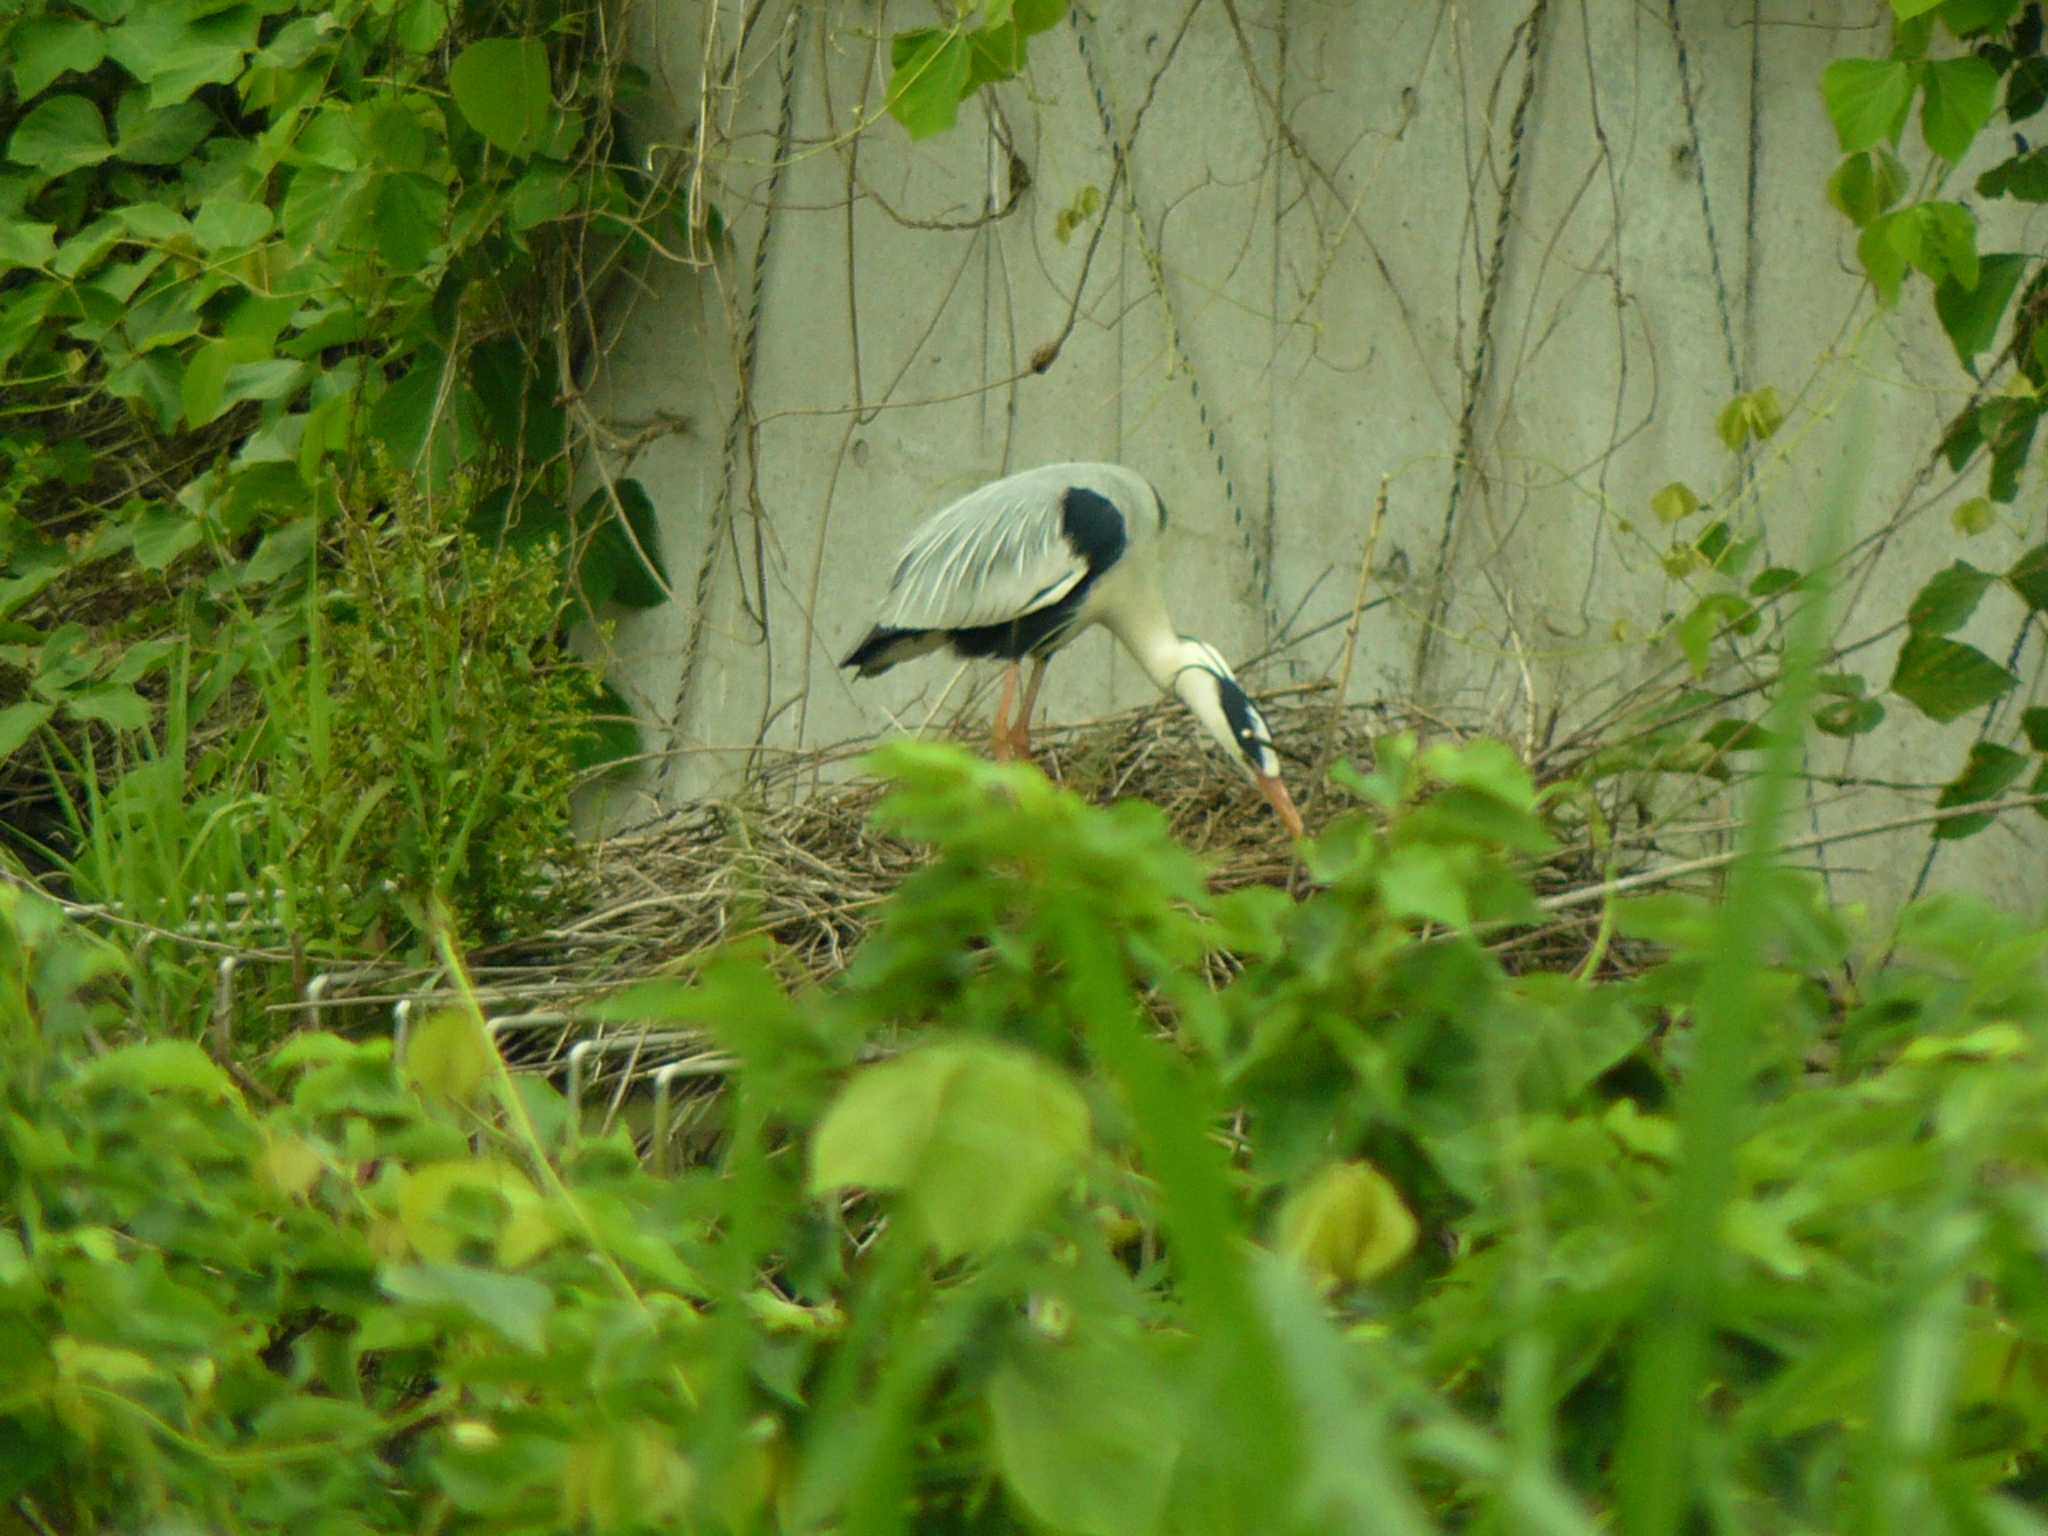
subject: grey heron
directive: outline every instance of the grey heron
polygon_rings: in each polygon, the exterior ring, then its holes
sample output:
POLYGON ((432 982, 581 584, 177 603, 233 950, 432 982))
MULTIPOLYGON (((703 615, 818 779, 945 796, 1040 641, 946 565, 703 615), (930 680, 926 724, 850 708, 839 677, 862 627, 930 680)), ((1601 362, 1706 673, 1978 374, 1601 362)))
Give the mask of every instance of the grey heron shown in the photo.
POLYGON ((987 484, 938 511, 913 531, 898 558, 878 619, 842 664, 865 678, 944 646, 967 658, 1000 658, 1008 663, 994 722, 995 756, 1029 755, 1029 723, 1049 658, 1092 624, 1108 627, 1158 687, 1175 694, 1265 796, 1291 835, 1300 836, 1303 824, 1283 783, 1269 727, 1219 653, 1206 643, 1177 633, 1160 590, 1160 542, 1168 514, 1155 488, 1128 467, 1098 463, 1060 463, 1030 469, 987 484), (1023 657, 1034 665, 1014 725, 1009 718, 1023 657))

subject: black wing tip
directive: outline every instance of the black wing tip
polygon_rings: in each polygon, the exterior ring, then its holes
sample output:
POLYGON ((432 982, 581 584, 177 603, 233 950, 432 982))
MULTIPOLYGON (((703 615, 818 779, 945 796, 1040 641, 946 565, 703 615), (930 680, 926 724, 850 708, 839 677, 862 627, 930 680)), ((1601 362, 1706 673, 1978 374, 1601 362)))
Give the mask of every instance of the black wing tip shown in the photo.
POLYGON ((879 675, 923 648, 928 631, 876 625, 840 664, 844 668, 857 668, 859 677, 869 677, 879 675))

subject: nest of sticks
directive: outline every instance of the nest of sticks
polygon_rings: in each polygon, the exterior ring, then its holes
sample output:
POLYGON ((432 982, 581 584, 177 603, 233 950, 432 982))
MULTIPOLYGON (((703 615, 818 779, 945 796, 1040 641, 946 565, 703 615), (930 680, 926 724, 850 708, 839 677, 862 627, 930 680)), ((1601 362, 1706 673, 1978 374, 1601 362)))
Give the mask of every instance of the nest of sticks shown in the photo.
MULTIPOLYGON (((595 1018, 589 1005, 635 981, 675 973, 718 945, 762 935, 774 941, 783 973, 798 982, 824 983, 843 971, 891 892, 932 857, 929 849, 876 828, 871 814, 887 787, 852 770, 859 744, 783 758, 732 800, 703 800, 608 838, 593 851, 592 876, 579 910, 542 934, 476 958, 476 993, 507 1062, 557 1079, 592 1125, 639 1113, 634 1128, 659 1162, 688 1139, 687 1118, 706 1107, 730 1064, 699 1034, 595 1018)), ((1036 762, 1055 781, 1097 803, 1137 795, 1160 807, 1176 840, 1208 861, 1215 890, 1261 883, 1303 891, 1307 878, 1268 806, 1221 759, 1185 711, 1163 703, 1035 733, 1036 762)), ((1461 735, 1446 723, 1387 706, 1337 706, 1334 686, 1324 681, 1266 693, 1259 702, 1278 739, 1304 759, 1288 771, 1309 836, 1357 808, 1355 799, 1327 783, 1328 768, 1340 760, 1370 767, 1374 739, 1406 727, 1436 741, 1461 735)), ((1576 967, 1591 950, 1595 903, 1501 938, 1496 945, 1510 966, 1576 967)), ((330 1002, 344 1006, 409 998, 413 1008, 449 998, 433 980, 384 976, 330 1002)), ((1590 855, 1567 852, 1533 872, 1539 892, 1566 892, 1600 878, 1590 855)), ((964 744, 985 751, 987 738, 961 728, 964 744)), ((1611 949, 1605 967, 1626 963, 1611 949)))
MULTIPOLYGON (((844 969, 878 907, 930 854, 872 826, 871 814, 886 787, 845 770, 863 748, 843 747, 784 759, 737 800, 705 800, 613 836, 596 851, 593 889, 583 911, 544 936, 571 966, 578 954, 611 979, 673 970, 679 961, 721 943, 762 934, 774 940, 794 975, 822 982, 844 969)), ((1136 795, 1161 807, 1175 840, 1210 862, 1212 888, 1299 884, 1305 878, 1268 806, 1222 760, 1186 712, 1163 703, 1035 733, 1035 761, 1054 781, 1097 803, 1136 795)), ((1288 772, 1309 836, 1356 808, 1355 799, 1327 785, 1327 770, 1339 760, 1370 767, 1375 737, 1410 726, 1440 740, 1449 728, 1384 706, 1336 706, 1327 682, 1276 690, 1259 701, 1277 738, 1302 758, 1288 772)), ((1541 883, 1562 887, 1566 870, 1541 883)))

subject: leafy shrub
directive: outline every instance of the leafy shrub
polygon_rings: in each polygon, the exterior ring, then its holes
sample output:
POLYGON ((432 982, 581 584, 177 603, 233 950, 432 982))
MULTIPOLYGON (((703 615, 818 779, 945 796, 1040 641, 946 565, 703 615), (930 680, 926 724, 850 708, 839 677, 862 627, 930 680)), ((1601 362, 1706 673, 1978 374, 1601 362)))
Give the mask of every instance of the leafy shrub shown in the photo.
POLYGON ((592 753, 588 720, 597 696, 591 674, 564 650, 559 554, 552 544, 492 551, 447 513, 439 517, 404 477, 383 474, 360 484, 334 525, 335 554, 309 600, 308 645, 263 686, 276 736, 265 744, 271 809, 291 831, 279 881, 296 928, 311 940, 357 939, 373 928, 404 934, 431 900, 444 901, 463 935, 497 937, 544 910, 579 857, 569 835, 569 794, 592 753))
POLYGON ((1727 947, 1731 910, 1663 896, 1618 911, 1621 930, 1669 957, 1625 980, 1505 969, 1484 922, 1528 905, 1508 855, 1544 840, 1531 789, 1505 754, 1391 744, 1357 791, 1379 802, 1314 850, 1326 885, 1296 905, 1267 890, 1214 896, 1149 806, 1083 806, 1029 770, 906 745, 880 755, 896 786, 881 815, 935 848, 840 985, 792 997, 766 953, 744 949, 615 999, 616 1015, 700 1024, 736 1059, 716 1162, 665 1179, 646 1172, 623 1136, 582 1135, 551 1089, 508 1074, 463 1012, 422 1022, 396 1075, 386 1043, 301 1035, 238 1081, 181 1041, 119 1044, 124 962, 31 897, 0 892, 0 1019, 10 1056, 0 1166, 13 1213, 0 1237, 0 1477, 15 1508, 40 1528, 360 1529, 1294 1531, 1671 1529, 1682 1512, 1725 1531, 2030 1531, 2044 1483, 2048 1076, 2042 934, 1961 902, 1923 902, 1900 922, 1901 965, 1848 973, 1851 935, 1794 876, 1759 880, 1749 949, 1727 947), (1693 1197, 1717 1145, 1728 1149, 1726 1188, 1701 1208, 1693 1197), (1733 1100, 1702 1092, 1717 1060, 1733 1062, 1733 1100))
MULTIPOLYGON (((638 79, 608 50, 612 30, 580 0, 325 0, 225 6, 210 0, 26 0, 0 18, 11 89, 0 103, 0 369, 11 411, 0 449, 0 781, 16 804, 40 800, 79 837, 128 763, 162 752, 161 737, 236 731, 243 717, 199 718, 247 698, 222 678, 301 669, 311 552, 348 547, 329 523, 374 464, 387 465, 437 507, 459 503, 487 545, 558 549, 558 619, 665 599, 648 498, 631 480, 572 501, 571 338, 593 334, 585 310, 623 263, 671 249, 705 252, 704 217, 613 150, 614 109, 638 79)), ((420 865, 459 865, 479 911, 503 914, 522 834, 494 829, 482 840, 443 820, 413 833, 420 865)), ((635 745, 617 697, 594 684, 581 692, 583 756, 624 757, 635 745)), ((557 743, 561 692, 542 688, 535 717, 506 713, 503 734, 557 743)), ((228 819, 274 810, 257 785, 231 783, 228 819)), ((324 874, 361 892, 391 870, 340 867, 331 841, 324 874)), ((436 611, 446 647, 476 639, 483 618, 436 611)), ((547 769, 507 791, 521 808, 561 782, 547 769)), ((474 563, 439 594, 452 604, 486 591, 474 563)), ((316 840, 339 834, 317 792, 301 797, 316 840)), ((273 828, 236 826, 260 863, 270 861, 273 828)), ((328 597, 360 571, 327 571, 328 597)), ((527 648, 528 629, 497 643, 527 648)))

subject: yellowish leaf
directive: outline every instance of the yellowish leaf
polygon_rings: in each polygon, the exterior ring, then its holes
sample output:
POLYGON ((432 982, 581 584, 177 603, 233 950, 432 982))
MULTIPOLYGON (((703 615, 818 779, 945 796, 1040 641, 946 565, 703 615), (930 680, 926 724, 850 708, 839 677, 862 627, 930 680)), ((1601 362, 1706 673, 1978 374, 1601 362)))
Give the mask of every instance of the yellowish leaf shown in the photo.
POLYGON ((407 1075, 424 1095, 457 1103, 471 1102, 491 1065, 493 1048, 476 1016, 465 1009, 442 1009, 428 1015, 414 1026, 406 1044, 404 1066, 407 1075))
POLYGON ((303 1139, 291 1136, 278 1136, 266 1145, 259 1164, 261 1176, 279 1194, 290 1199, 304 1198, 326 1166, 320 1152, 303 1139))
POLYGON ((1986 496, 1977 496, 1964 501, 1955 508, 1951 516, 1952 526, 1965 536, 1973 537, 1989 530, 1995 525, 1996 515, 1993 505, 1986 496))
POLYGON ((1667 526, 1675 524, 1697 513, 1701 505, 1700 499, 1690 488, 1681 482, 1673 481, 1651 496, 1650 508, 1659 521, 1667 526))
POLYGON ((1285 1201, 1276 1220, 1276 1248, 1304 1265, 1319 1290, 1340 1290, 1371 1279, 1398 1264, 1415 1245, 1418 1225, 1393 1185, 1367 1162, 1351 1162, 1325 1167, 1285 1201))

